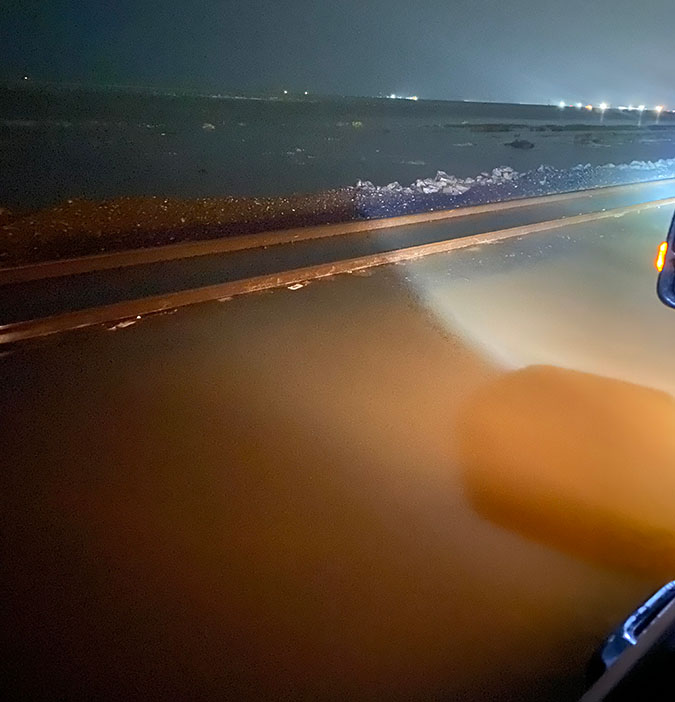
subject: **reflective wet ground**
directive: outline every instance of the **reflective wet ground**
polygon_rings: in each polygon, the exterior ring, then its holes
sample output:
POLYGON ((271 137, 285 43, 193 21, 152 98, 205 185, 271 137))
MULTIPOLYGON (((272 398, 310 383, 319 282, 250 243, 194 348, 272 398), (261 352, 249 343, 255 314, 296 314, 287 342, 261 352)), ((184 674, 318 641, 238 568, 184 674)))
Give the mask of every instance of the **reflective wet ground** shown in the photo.
POLYGON ((23 697, 119 698, 574 700, 582 690, 585 662, 606 633, 675 570, 675 491, 672 486, 674 365, 675 315, 656 300, 652 259, 670 213, 652 212, 490 245, 286 290, 244 297, 147 319, 117 332, 98 328, 8 350, 0 359, 3 523, 8 640, 14 685, 23 697))

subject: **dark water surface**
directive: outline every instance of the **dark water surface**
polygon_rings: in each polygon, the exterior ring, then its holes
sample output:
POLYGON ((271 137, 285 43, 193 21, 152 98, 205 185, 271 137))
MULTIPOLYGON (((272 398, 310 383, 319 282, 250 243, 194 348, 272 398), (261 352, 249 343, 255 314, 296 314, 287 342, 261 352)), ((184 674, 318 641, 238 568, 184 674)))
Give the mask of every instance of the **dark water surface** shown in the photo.
MULTIPOLYGON (((33 209, 71 198, 103 199, 136 195, 175 197, 278 195, 347 186, 362 178, 382 186, 394 180, 407 185, 418 178, 433 177, 438 169, 465 178, 506 164, 521 172, 546 164, 565 169, 580 163, 602 164, 675 157, 675 133, 670 129, 653 131, 654 117, 645 115, 643 128, 638 130, 636 114, 609 112, 601 125, 599 114, 571 108, 519 105, 374 99, 265 96, 242 99, 187 95, 160 95, 143 92, 20 87, 0 89, 0 206, 33 209), (544 132, 535 130, 548 123, 567 127, 580 123, 598 131, 544 132), (535 143, 534 149, 519 151, 504 144, 521 137, 535 143)), ((671 114, 663 114, 660 127, 673 126, 671 114)))

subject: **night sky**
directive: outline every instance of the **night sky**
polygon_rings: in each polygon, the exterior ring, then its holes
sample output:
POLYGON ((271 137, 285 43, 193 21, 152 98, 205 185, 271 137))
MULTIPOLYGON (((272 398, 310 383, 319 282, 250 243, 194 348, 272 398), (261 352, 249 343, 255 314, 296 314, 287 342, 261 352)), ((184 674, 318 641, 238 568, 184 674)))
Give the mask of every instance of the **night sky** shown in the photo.
POLYGON ((227 91, 255 91, 282 90, 359 95, 406 93, 428 98, 545 102, 552 100, 675 105, 675 7, 672 0, 450 0, 136 0, 4 0, 0 4, 0 78, 14 80, 26 74, 33 80, 137 85, 227 91))

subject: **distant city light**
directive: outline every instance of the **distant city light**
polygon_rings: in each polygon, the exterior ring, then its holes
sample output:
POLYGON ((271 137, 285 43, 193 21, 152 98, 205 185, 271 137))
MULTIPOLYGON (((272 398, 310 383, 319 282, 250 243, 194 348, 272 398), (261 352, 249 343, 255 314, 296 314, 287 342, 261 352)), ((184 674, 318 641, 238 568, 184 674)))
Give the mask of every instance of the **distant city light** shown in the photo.
POLYGON ((27 81, 29 79, 28 76, 24 76, 23 79, 25 81, 27 81))
POLYGON ((410 96, 405 99, 416 101, 418 100, 418 96, 410 96))
POLYGON ((286 95, 288 94, 288 90, 284 90, 283 92, 285 96, 286 95))
POLYGON ((308 91, 304 91, 304 95, 308 95, 308 91))
POLYGON ((389 98, 392 99, 396 99, 397 97, 398 96, 394 93, 393 93, 389 95, 389 98))
MULTIPOLYGON (((565 100, 561 100, 556 104, 560 109, 576 107, 578 109, 585 109, 589 111, 596 109, 602 112, 612 109, 610 104, 604 101, 594 106, 590 104, 585 104, 581 102, 567 104, 565 100)), ((635 111, 643 112, 647 109, 645 105, 640 105, 636 106, 632 104, 626 105, 619 105, 614 108, 619 111, 626 111, 630 112, 635 111)), ((658 115, 665 112, 671 112, 675 113, 675 110, 671 110, 662 105, 657 105, 653 107, 653 111, 658 115)), ((389 97, 395 97, 394 95, 389 97)), ((409 99, 415 99, 411 97, 409 99)))

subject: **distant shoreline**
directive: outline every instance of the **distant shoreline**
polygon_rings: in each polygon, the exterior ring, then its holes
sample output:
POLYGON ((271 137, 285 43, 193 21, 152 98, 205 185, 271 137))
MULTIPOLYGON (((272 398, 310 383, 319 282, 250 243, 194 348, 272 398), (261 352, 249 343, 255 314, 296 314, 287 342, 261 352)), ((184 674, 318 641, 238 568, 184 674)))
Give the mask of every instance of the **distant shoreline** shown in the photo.
MULTIPOLYGON (((579 107, 575 105, 567 105, 563 108, 552 102, 541 103, 535 102, 456 98, 445 98, 399 95, 393 98, 389 94, 369 95, 322 93, 302 90, 282 89, 243 90, 237 89, 224 90, 215 86, 211 89, 201 88, 172 88, 157 86, 44 81, 15 79, 0 80, 0 90, 32 92, 50 91, 56 93, 77 92, 107 94, 116 93, 133 94, 144 96, 173 98, 178 97, 229 100, 250 100, 311 103, 318 101, 361 101, 368 102, 373 100, 410 105, 422 103, 429 105, 465 105, 478 107, 489 106, 523 108, 547 109, 556 115, 572 112, 585 115, 588 110, 586 101, 579 107)), ((605 117, 630 114, 630 110, 609 105, 605 111, 605 117)), ((669 111, 664 111, 661 119, 672 119, 675 123, 675 115, 671 118, 669 111)), ((593 105, 592 115, 597 116, 600 111, 599 106, 593 105)), ((637 109, 633 107, 633 114, 638 115, 637 109)), ((644 113, 649 113, 654 110, 648 109, 644 113)))

